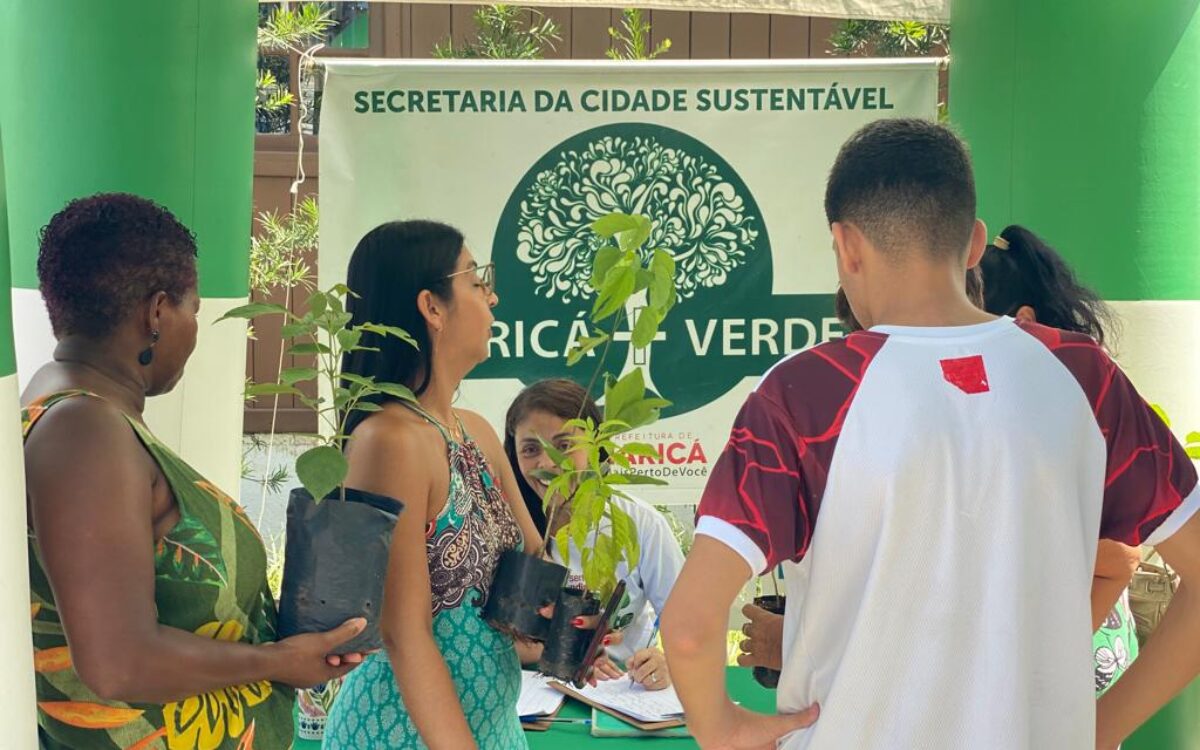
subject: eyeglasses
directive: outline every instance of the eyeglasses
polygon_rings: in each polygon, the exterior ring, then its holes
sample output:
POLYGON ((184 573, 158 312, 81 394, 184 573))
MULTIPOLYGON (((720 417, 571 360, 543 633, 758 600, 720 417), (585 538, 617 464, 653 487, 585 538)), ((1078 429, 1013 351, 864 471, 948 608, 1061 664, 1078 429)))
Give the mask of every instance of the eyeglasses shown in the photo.
POLYGON ((449 274, 443 278, 450 279, 463 274, 472 273, 476 273, 478 277, 478 282, 486 294, 490 295, 495 292, 495 262, 477 266, 449 274))

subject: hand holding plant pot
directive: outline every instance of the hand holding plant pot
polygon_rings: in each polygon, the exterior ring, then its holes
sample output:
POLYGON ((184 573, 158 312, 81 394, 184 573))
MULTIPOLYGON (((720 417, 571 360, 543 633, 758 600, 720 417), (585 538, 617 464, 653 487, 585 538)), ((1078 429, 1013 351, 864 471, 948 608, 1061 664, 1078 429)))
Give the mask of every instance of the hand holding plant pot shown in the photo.
MULTIPOLYGON (((658 456, 651 446, 634 442, 618 443, 620 436, 656 421, 660 409, 670 402, 648 393, 642 369, 634 368, 619 378, 604 373, 604 364, 613 338, 637 297, 640 310, 633 327, 632 347, 647 347, 653 340, 662 321, 676 300, 674 259, 665 251, 643 249, 653 227, 647 217, 613 214, 596 221, 592 230, 611 243, 596 252, 591 280, 596 295, 591 314, 593 326, 611 321, 610 327, 580 340, 578 347, 569 353, 568 363, 573 365, 602 345, 601 356, 584 396, 605 375, 603 420, 573 418, 563 428, 573 431, 567 451, 541 441, 555 468, 544 473, 546 529, 541 546, 544 552, 551 536, 565 557, 572 544, 581 554, 584 589, 561 589, 568 569, 554 564, 558 591, 552 591, 547 581, 539 599, 519 601, 516 606, 524 612, 537 612, 552 593, 557 596, 553 620, 526 624, 493 609, 484 613, 491 622, 545 642, 539 670, 566 680, 578 672, 596 634, 570 625, 574 619, 596 614, 618 585, 616 570, 622 560, 632 570, 639 559, 637 530, 630 515, 612 499, 626 496, 620 487, 636 484, 661 485, 665 482, 630 472, 635 456, 658 456), (555 521, 567 515, 566 523, 555 521)), ((513 577, 522 571, 502 560, 491 595, 497 604, 511 590, 513 577)), ((540 567, 554 565, 540 560, 540 567)))
POLYGON ((248 392, 252 396, 291 395, 316 413, 328 433, 322 443, 298 457, 294 472, 303 486, 292 490, 288 508, 287 535, 279 623, 280 637, 333 630, 351 618, 362 617, 366 625, 358 636, 339 647, 339 654, 375 650, 383 646, 378 623, 391 534, 403 505, 400 501, 343 486, 349 466, 343 452, 347 419, 351 413, 377 411, 382 407, 365 399, 382 394, 415 402, 407 386, 339 372, 343 354, 369 349, 361 343, 364 333, 395 337, 416 346, 405 330, 371 323, 349 326, 352 316, 345 310, 344 299, 354 293, 341 284, 325 292, 314 292, 308 301, 308 312, 300 317, 279 304, 253 303, 232 310, 223 317, 249 319, 272 313, 284 316, 283 337, 293 342, 287 354, 315 358, 315 367, 295 367, 283 370, 277 383, 252 385, 248 392), (309 396, 297 386, 309 382, 323 385, 330 396, 309 396))

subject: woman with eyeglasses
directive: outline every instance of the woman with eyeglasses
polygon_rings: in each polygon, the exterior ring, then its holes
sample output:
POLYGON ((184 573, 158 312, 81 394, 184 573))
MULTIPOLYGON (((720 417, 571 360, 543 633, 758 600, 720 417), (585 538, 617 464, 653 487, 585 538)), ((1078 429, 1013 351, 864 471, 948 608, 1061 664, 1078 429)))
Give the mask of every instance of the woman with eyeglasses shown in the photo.
POLYGON ((493 307, 497 304, 491 263, 480 267, 457 230, 432 221, 386 222, 362 237, 349 264, 347 284, 356 295, 347 304, 355 324, 368 322, 404 328, 418 342, 416 348, 394 337, 366 337, 363 343, 378 350, 348 353, 343 372, 408 386, 416 396, 416 404, 384 395, 377 399, 378 411, 354 413, 349 422, 347 486, 401 499, 405 506, 393 533, 381 622, 386 651, 370 656, 344 684, 328 720, 324 747, 337 749, 406 748, 526 748, 516 709, 520 686, 520 664, 512 638, 489 627, 478 614, 502 552, 515 548, 536 549, 539 540, 496 433, 480 415, 452 407, 456 390, 470 371, 487 358, 493 307))

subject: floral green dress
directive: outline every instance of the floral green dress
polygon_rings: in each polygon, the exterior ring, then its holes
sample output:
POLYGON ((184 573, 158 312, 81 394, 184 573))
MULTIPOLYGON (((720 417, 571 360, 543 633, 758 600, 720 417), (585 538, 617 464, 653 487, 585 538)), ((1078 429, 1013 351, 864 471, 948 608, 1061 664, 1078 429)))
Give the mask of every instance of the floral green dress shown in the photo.
POLYGON ((1098 697, 1109 689, 1137 657, 1139 648, 1135 625, 1128 601, 1128 592, 1126 589, 1093 638, 1093 645, 1095 668, 1095 688, 1098 697))
MULTIPOLYGON (((44 750, 275 750, 291 747, 293 690, 267 681, 226 688, 163 705, 130 704, 101 700, 81 681, 75 670, 35 535, 30 528, 28 546, 40 743, 44 750)), ((213 639, 257 643, 275 640, 276 608, 266 581, 266 552, 260 536, 242 509, 161 443, 139 422, 128 418, 130 426, 164 474, 180 510, 180 521, 154 548, 155 600, 161 624, 213 639)), ((71 397, 99 397, 80 391, 67 391, 35 400, 21 414, 26 439, 45 411, 71 397)), ((86 501, 103 502, 104 498, 82 498, 86 501)))

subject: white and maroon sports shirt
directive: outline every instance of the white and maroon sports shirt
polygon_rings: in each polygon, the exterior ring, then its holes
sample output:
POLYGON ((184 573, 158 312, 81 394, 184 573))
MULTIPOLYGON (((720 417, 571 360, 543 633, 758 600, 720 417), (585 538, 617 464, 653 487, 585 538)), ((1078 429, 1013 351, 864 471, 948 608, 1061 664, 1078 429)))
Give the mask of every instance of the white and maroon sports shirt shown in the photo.
POLYGON ((1175 533, 1200 506, 1196 471, 1180 445, 1103 350, 1088 337, 1002 318, 984 324, 946 328, 876 327, 789 357, 770 370, 744 404, 699 505, 697 533, 718 539, 742 555, 756 574, 786 562, 787 602, 778 710, 789 713, 819 702, 822 715, 811 728, 793 733, 779 746, 788 750, 1093 749, 1095 716, 1089 597, 1098 537, 1133 545, 1158 543, 1175 533))

